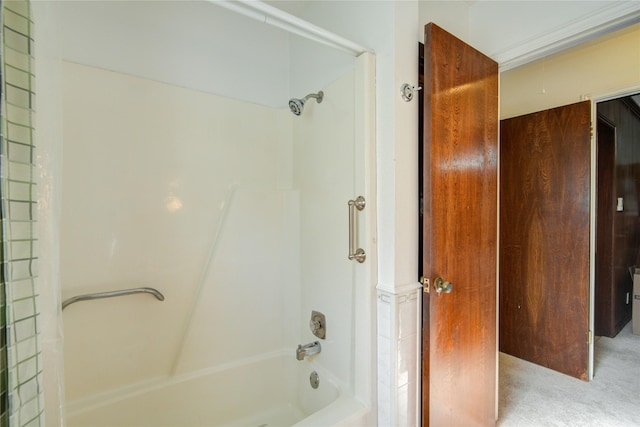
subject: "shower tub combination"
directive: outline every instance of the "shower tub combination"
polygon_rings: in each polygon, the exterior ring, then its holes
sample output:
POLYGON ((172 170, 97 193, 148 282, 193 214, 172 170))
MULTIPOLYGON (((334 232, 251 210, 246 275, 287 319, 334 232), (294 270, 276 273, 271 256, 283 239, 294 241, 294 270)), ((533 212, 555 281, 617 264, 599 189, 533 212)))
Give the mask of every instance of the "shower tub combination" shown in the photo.
MULTIPOLYGON (((211 4, 191 2, 60 2, 56 16, 61 19, 63 55, 60 63, 63 147, 60 247, 61 294, 65 298, 135 288, 137 292, 112 298, 81 298, 65 308, 63 355, 67 426, 356 426, 375 424, 373 347, 375 250, 372 108, 374 56, 368 53, 346 54, 267 26, 211 4), (165 61, 164 50, 139 47, 140 22, 148 23, 148 31, 168 25, 163 19, 186 14, 195 34, 225 27, 229 43, 249 40, 255 51, 270 54, 261 58, 263 72, 254 76, 256 88, 234 97, 225 92, 232 82, 222 81, 219 88, 193 88, 141 72, 136 61, 154 63, 154 58, 120 58, 112 39, 111 22, 122 22, 121 32, 131 32, 130 44, 165 61), (96 50, 87 56, 77 36, 80 23, 91 28, 82 39, 93 43, 96 50), (324 314, 326 337, 315 337, 317 311, 324 314), (269 72, 269 64, 280 71, 284 59, 295 72, 269 72), (261 88, 278 89, 276 95, 259 93, 261 88), (319 63, 332 64, 330 69, 316 69, 319 63)), ((281 13, 257 2, 246 2, 261 13, 281 13)), ((245 82, 241 71, 215 70, 245 82)), ((215 59, 213 68, 233 62, 215 59)), ((250 62, 242 70, 257 68, 250 62)))
POLYGON ((144 389, 127 391, 109 401, 101 397, 99 401, 89 402, 83 412, 69 418, 69 425, 103 427, 124 426, 155 427, 164 426, 285 426, 308 427, 343 425, 364 425, 367 410, 360 401, 342 392, 330 375, 310 362, 298 363, 288 355, 274 355, 265 359, 236 366, 223 367, 215 372, 203 372, 174 378, 154 384, 147 384, 144 389), (314 372, 319 376, 319 383, 316 389, 311 386, 310 377, 314 372))

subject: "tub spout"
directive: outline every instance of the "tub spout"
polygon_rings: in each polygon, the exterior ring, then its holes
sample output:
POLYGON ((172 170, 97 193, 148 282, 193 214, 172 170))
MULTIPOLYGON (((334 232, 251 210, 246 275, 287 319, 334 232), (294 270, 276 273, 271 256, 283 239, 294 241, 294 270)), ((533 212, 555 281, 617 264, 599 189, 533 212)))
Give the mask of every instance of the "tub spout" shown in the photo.
POLYGON ((315 342, 303 345, 298 345, 296 352, 296 357, 299 361, 303 360, 307 357, 321 352, 321 347, 319 341, 315 341, 315 342))

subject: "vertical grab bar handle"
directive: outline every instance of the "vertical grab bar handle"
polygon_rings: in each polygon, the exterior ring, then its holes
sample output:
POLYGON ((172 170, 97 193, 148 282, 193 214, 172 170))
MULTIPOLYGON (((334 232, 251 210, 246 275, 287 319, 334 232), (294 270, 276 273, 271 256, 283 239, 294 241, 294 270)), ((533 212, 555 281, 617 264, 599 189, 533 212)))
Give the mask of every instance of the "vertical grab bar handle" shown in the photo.
POLYGON ((359 196, 354 200, 348 200, 349 218, 349 251, 348 260, 356 260, 360 263, 364 262, 366 258, 365 251, 361 248, 356 248, 357 243, 356 228, 356 210, 361 211, 363 210, 366 204, 364 197, 359 196))

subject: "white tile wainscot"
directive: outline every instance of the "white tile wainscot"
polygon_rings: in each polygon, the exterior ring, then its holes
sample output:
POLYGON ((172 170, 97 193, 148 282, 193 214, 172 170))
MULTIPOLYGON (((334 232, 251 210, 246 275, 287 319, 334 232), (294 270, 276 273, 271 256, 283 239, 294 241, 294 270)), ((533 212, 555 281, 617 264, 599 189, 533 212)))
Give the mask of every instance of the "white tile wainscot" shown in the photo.
POLYGON ((414 427, 419 425, 418 405, 420 394, 420 340, 421 286, 417 283, 403 286, 391 291, 379 287, 377 291, 378 369, 378 426, 383 427, 389 426, 414 427))

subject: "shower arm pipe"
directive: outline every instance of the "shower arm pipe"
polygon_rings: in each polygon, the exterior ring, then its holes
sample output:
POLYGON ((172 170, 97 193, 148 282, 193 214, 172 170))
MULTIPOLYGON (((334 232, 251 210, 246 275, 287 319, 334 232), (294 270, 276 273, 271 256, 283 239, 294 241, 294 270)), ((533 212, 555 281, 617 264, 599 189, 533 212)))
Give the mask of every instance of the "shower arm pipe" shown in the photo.
POLYGON ((243 15, 284 30, 318 42, 342 51, 356 57, 365 52, 373 53, 373 50, 365 47, 286 12, 257 0, 206 0, 214 4, 243 15))
POLYGON ((121 296, 143 293, 147 293, 156 297, 159 301, 163 301, 165 299, 162 293, 153 288, 147 287, 139 287, 141 288, 136 288, 112 291, 79 295, 67 299, 62 302, 62 310, 63 310, 70 305, 77 302, 121 296))

